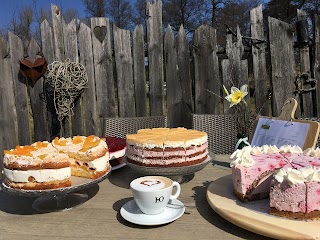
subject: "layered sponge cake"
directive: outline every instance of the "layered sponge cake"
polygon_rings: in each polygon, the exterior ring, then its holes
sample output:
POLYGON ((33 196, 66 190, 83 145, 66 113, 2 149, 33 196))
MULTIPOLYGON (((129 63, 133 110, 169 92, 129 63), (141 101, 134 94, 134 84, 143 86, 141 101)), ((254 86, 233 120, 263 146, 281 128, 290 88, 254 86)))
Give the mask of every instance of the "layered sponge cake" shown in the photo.
POLYGON ((152 129, 141 129, 135 134, 130 134, 126 136, 127 152, 126 152, 128 161, 138 165, 154 167, 170 167, 185 166, 199 163, 207 159, 208 153, 207 133, 195 130, 192 130, 184 128, 154 128, 152 129))
POLYGON ((9 186, 13 188, 31 190, 39 190, 64 187, 67 187, 71 185, 70 177, 71 175, 71 169, 68 155, 59 152, 48 142, 38 142, 29 146, 18 146, 14 149, 4 151, 4 175, 5 177, 4 182, 9 186))
POLYGON ((82 177, 94 179, 99 177, 103 175, 110 170, 109 161, 109 153, 108 148, 106 142, 98 137, 92 135, 87 137, 81 136, 76 136, 72 138, 56 138, 52 141, 52 145, 60 152, 67 154, 71 165, 72 175, 82 177))
POLYGON ((18 146, 14 149, 4 151, 4 170, 5 182, 9 187, 30 190, 38 190, 58 188, 71 186, 70 176, 75 176, 96 179, 110 171, 108 147, 104 141, 94 135, 88 137, 82 136, 76 136, 72 138, 55 138, 51 143, 47 142, 37 142, 31 145, 25 146, 18 146))

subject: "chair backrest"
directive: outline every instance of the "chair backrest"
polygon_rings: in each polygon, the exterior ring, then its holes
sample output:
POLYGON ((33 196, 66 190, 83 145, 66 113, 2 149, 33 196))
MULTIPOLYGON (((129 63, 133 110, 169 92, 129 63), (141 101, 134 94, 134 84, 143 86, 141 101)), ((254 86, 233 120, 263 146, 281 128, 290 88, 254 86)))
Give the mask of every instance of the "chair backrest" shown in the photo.
POLYGON ((104 128, 105 136, 125 138, 127 134, 131 134, 136 133, 139 129, 150 128, 155 128, 166 127, 167 125, 167 120, 166 116, 149 116, 147 117, 123 117, 105 118, 104 121, 104 128))
POLYGON ((236 143, 237 135, 235 120, 232 115, 224 115, 202 114, 193 114, 193 124, 192 122, 193 129, 206 132, 208 135, 208 148, 212 153, 217 154, 229 154, 234 152, 234 148, 236 143))

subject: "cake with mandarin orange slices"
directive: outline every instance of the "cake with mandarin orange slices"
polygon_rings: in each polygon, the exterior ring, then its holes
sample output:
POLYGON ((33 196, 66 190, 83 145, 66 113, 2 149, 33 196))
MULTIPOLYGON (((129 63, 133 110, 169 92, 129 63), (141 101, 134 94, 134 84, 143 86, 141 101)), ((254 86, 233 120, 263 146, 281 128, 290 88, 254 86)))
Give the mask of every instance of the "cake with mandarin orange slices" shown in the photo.
POLYGON ((71 166, 72 175, 82 177, 88 178, 95 179, 105 174, 110 170, 109 159, 109 153, 107 145, 105 141, 96 136, 92 135, 87 137, 83 136, 76 136, 72 138, 55 138, 52 142, 53 147, 57 149, 60 152, 62 152, 68 155, 71 166))
POLYGON ((4 151, 3 172, 5 177, 4 182, 6 185, 13 188, 31 190, 40 190, 67 187, 71 185, 70 177, 71 173, 69 158, 65 153, 61 153, 48 142, 38 142, 31 145, 22 146, 18 146, 14 149, 4 151))
POLYGON ((4 151, 4 160, 3 162, 4 168, 3 172, 5 177, 4 181, 9 187, 30 190, 38 190, 51 189, 71 186, 70 176, 75 176, 94 179, 98 178, 110 171, 108 148, 106 142, 97 137, 92 135, 87 137, 83 136, 76 136, 72 138, 56 138, 50 143, 45 141, 41 142, 37 142, 31 145, 22 146, 18 146, 14 149, 4 151))

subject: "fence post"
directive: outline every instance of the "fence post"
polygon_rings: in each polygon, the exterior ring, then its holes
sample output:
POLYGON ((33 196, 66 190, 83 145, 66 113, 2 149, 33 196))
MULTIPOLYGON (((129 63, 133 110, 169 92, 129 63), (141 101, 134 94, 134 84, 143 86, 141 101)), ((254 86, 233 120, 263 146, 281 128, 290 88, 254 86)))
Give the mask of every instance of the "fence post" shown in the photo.
POLYGON ((119 117, 132 117, 136 116, 135 111, 134 93, 133 78, 133 66, 131 46, 130 32, 129 30, 125 30, 118 28, 114 23, 113 27, 114 45, 115 57, 117 76, 118 99, 119 113, 119 117))
MULTIPOLYGON (((100 126, 103 126, 103 118, 108 117, 116 117, 115 100, 115 90, 114 86, 113 65, 113 59, 111 45, 111 33, 109 19, 104 17, 102 18, 91 18, 91 31, 93 48, 94 66, 96 84, 97 104, 97 112, 100 123, 100 126)), ((99 132, 96 133, 103 137, 103 128, 101 128, 99 132)))
POLYGON ((147 0, 146 13, 148 17, 147 24, 147 29, 148 59, 149 77, 149 81, 150 91, 149 89, 150 97, 150 112, 151 116, 158 116, 163 115, 164 107, 163 100, 164 102, 163 91, 164 76, 163 71, 163 40, 162 17, 162 1, 158 0, 151 3, 147 0))
POLYGON ((287 99, 293 96, 294 91, 295 71, 295 66, 293 46, 293 31, 292 27, 288 24, 279 20, 270 17, 268 18, 269 28, 269 38, 272 73, 272 116, 279 116, 283 105, 286 100, 287 99))
POLYGON ((313 79, 314 77, 317 81, 316 88, 316 97, 315 95, 316 103, 316 115, 319 119, 320 115, 320 16, 318 15, 314 15, 313 28, 313 67, 312 65, 313 71, 312 70, 313 75, 313 79))
POLYGON ((15 102, 14 89, 14 81, 19 81, 13 78, 10 58, 8 58, 9 48, 9 44, 4 38, 0 37, 0 93, 0 173, 2 168, 3 150, 13 148, 17 145, 19 145, 18 133, 17 120, 17 114, 15 102))
POLYGON ((250 11, 251 35, 252 39, 253 37, 252 44, 253 70, 255 86, 254 96, 255 98, 255 103, 256 109, 261 109, 260 113, 265 116, 269 116, 269 105, 266 101, 266 97, 267 93, 270 88, 270 79, 267 73, 266 60, 266 42, 260 41, 261 40, 265 40, 263 22, 263 18, 262 5, 258 6, 250 11), (255 39, 260 39, 258 40, 253 40, 255 39))
POLYGON ((136 109, 136 113, 137 117, 147 116, 147 101, 146 78, 145 57, 144 36, 144 32, 143 27, 144 26, 140 25, 135 27, 133 34, 132 46, 133 58, 133 73, 134 79, 135 95, 136 109))
POLYGON ((220 85, 219 68, 219 64, 217 54, 217 49, 216 30, 209 26, 205 25, 202 25, 196 29, 194 34, 193 41, 194 48, 193 51, 194 62, 195 76, 195 113, 202 114, 209 113, 220 114, 220 98, 216 96, 220 96, 220 85), (214 95, 206 91, 209 90, 215 94, 214 95))
MULTIPOLYGON (((306 35, 305 38, 308 38, 303 40, 301 38, 302 36, 298 38, 298 42, 300 57, 300 74, 304 73, 308 74, 309 77, 311 77, 310 67, 309 44, 308 25, 307 20, 307 15, 305 11, 298 9, 297 10, 297 19, 298 21, 297 26, 297 30, 298 36, 302 35, 306 35), (300 42, 303 41, 305 42, 300 42)), ((307 92, 299 95, 300 101, 302 104, 301 108, 302 112, 301 113, 302 117, 309 117, 313 116, 313 109, 312 92, 307 92)), ((311 83, 304 82, 302 85, 304 89, 310 89, 311 87, 311 83)))

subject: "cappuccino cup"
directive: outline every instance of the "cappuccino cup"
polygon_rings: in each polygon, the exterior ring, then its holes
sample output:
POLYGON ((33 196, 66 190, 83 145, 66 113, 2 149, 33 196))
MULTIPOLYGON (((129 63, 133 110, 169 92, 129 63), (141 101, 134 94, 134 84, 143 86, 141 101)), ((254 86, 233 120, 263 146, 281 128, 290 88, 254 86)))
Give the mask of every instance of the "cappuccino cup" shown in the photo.
POLYGON ((175 199, 180 195, 180 184, 168 178, 161 176, 144 176, 146 177, 141 177, 134 180, 130 183, 130 187, 132 191, 134 199, 137 205, 144 214, 154 215, 163 212, 170 200, 175 199), (172 194, 174 186, 176 190, 174 194, 172 194))

